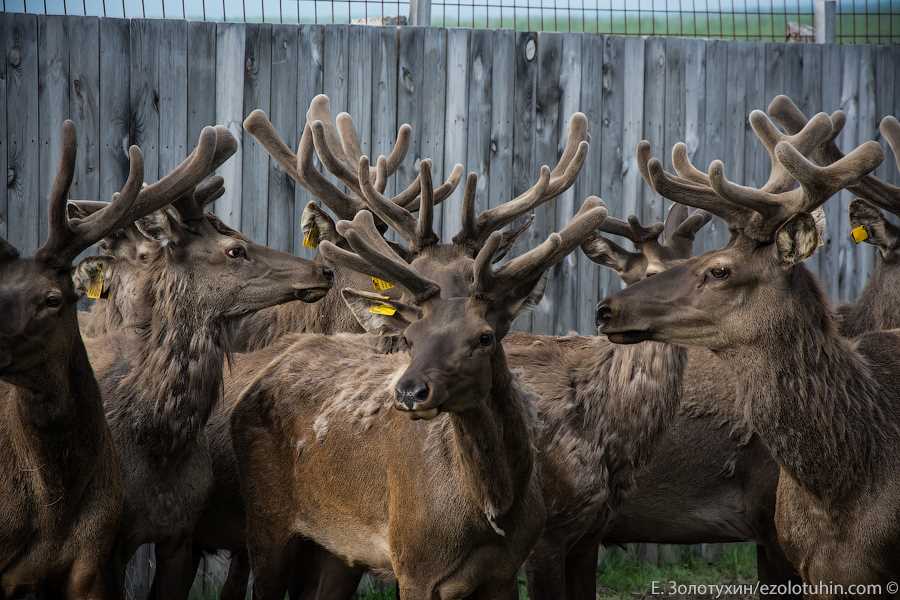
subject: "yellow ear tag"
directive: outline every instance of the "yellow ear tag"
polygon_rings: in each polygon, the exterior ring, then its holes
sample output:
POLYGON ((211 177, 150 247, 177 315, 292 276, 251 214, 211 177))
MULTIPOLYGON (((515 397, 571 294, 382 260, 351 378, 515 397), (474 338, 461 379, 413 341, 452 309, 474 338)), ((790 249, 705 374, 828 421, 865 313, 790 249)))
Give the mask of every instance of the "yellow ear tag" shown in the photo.
POLYGON ((388 316, 392 316, 398 312, 396 308, 390 305, 384 304, 377 304, 369 307, 369 312, 373 314, 388 316))
POLYGON ((856 227, 851 230, 851 238, 854 243, 858 244, 865 241, 869 238, 869 234, 867 228, 861 225, 856 227))
POLYGON ((311 222, 309 229, 304 233, 303 246, 308 249, 315 249, 319 244, 319 231, 315 222, 311 222))
POLYGON ((91 279, 87 288, 86 295, 88 299, 95 300, 100 299, 102 295, 104 284, 104 277, 103 270, 99 269, 91 279))
POLYGON ((372 276, 372 281, 374 289, 381 291, 385 291, 394 287, 394 284, 379 278, 372 276))

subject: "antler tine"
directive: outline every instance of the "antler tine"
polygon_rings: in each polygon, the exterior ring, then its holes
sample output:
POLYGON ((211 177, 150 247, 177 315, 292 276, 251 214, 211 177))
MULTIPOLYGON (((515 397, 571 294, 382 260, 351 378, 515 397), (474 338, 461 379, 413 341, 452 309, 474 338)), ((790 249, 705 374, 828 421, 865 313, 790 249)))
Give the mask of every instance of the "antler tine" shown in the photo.
POLYGON ((206 179, 197 186, 194 191, 193 196, 195 203, 202 208, 212 203, 224 194, 225 190, 224 179, 220 176, 211 176, 206 179))
POLYGON ((61 251, 66 243, 71 241, 71 232, 69 232, 66 205, 68 193, 73 180, 77 150, 77 138, 76 129, 72 120, 64 120, 62 131, 62 151, 58 168, 48 200, 49 210, 49 233, 47 241, 37 252, 37 256, 52 260, 54 253, 61 251))
MULTIPOLYGON (((176 199, 172 203, 185 221, 205 219, 204 208, 207 203, 212 202, 223 195, 225 191, 223 178, 219 177, 206 181, 206 187, 202 181, 176 199), (198 197, 198 188, 201 192, 198 197)), ((238 144, 235 138, 226 127, 219 125, 214 128, 216 139, 215 149, 211 163, 208 167, 208 172, 212 172, 221 165, 236 152, 238 144)))
POLYGON ((267 152, 295 182, 302 183, 302 178, 298 170, 298 157, 284 142, 263 110, 256 109, 247 116, 243 123, 244 129, 254 136, 267 152))
POLYGON ((895 161, 898 171, 900 171, 900 121, 893 116, 887 116, 882 119, 879 127, 882 137, 886 140, 894 155, 895 161))
POLYGON ((437 243, 438 239, 433 230, 433 211, 434 205, 433 186, 430 160, 423 160, 420 163, 421 199, 415 235, 416 242, 414 250, 418 250, 426 245, 437 243))
POLYGON ((671 240, 678 227, 689 215, 689 210, 687 206, 681 204, 673 203, 668 212, 664 221, 664 225, 662 234, 662 238, 665 242, 671 240))
POLYGON ((794 180, 777 159, 774 154, 774 148, 778 143, 783 141, 788 142, 804 155, 810 155, 831 137, 833 129, 831 119, 824 113, 819 113, 809 120, 801 130, 791 135, 786 135, 778 129, 765 113, 755 110, 750 113, 749 120, 752 128, 769 155, 771 165, 769 178, 761 189, 773 193, 778 193, 790 190, 794 187, 794 180))
MULTIPOLYGON (((441 203, 451 195, 461 181, 464 169, 462 164, 457 163, 452 170, 446 181, 433 191, 433 202, 435 206, 441 203)), ((419 210, 419 199, 417 195, 412 195, 411 197, 403 199, 403 207, 412 212, 419 210)))
POLYGON ((316 169, 313 161, 315 152, 312 130, 308 122, 302 134, 296 158, 297 165, 296 170, 299 175, 299 182, 307 189, 316 196, 341 219, 352 219, 357 212, 365 209, 365 203, 345 193, 329 181, 320 173, 316 169))
POLYGON ((376 177, 376 185, 380 185, 381 192, 385 189, 387 178, 393 175, 402 163, 408 151, 410 145, 412 129, 409 124, 403 124, 399 129, 393 148, 384 161, 383 167, 378 173, 376 177))
POLYGON ((679 224, 671 236, 666 235, 665 244, 678 252, 683 256, 689 256, 693 247, 693 243, 697 233, 711 220, 712 215, 703 210, 696 210, 679 224))
POLYGON ((789 193, 798 199, 788 209, 793 212, 811 212, 820 206, 835 193, 849 186, 878 167, 884 159, 884 154, 879 142, 869 141, 862 144, 841 159, 825 167, 821 167, 808 160, 795 148, 787 142, 780 142, 776 147, 776 157, 800 184, 801 188, 789 193), (802 191, 802 195, 794 194, 802 191))
POLYGON ((641 242, 632 229, 628 222, 622 220, 616 217, 608 216, 603 223, 598 229, 606 233, 626 238, 636 244, 641 242))
POLYGON ((673 146, 672 153, 672 160, 673 166, 678 176, 688 181, 702 185, 709 186, 710 184, 707 174, 696 168, 690 160, 687 149, 687 145, 682 142, 678 142, 673 146))
POLYGON ((477 184, 478 178, 476 173, 470 172, 467 177, 464 191, 461 215, 461 230, 457 237, 467 240, 474 240, 478 238, 478 222, 475 205, 477 184))
POLYGON ((474 293, 480 295, 503 296, 507 291, 524 283, 533 281, 590 237, 600 227, 607 214, 606 205, 598 198, 593 196, 586 199, 581 209, 563 231, 551 234, 542 244, 500 266, 494 266, 494 256, 499 249, 503 234, 498 231, 493 232, 475 257, 475 274, 474 293))
POLYGON ((416 303, 422 303, 439 294, 441 289, 436 283, 420 275, 391 250, 376 229, 372 215, 369 211, 363 210, 358 213, 352 222, 342 221, 338 223, 339 232, 346 238, 355 253, 344 250, 327 241, 323 241, 320 245, 322 254, 327 261, 333 265, 346 267, 359 272, 370 274, 402 286, 412 293, 416 303))

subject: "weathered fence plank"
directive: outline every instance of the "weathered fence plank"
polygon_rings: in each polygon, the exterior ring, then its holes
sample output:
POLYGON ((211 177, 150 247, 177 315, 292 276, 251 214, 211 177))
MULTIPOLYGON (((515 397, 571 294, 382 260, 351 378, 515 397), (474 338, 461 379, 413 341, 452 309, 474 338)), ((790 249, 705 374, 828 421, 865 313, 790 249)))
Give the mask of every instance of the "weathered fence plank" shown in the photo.
MULTIPOLYGON (((657 152, 656 156, 665 164, 665 156, 669 153, 670 147, 665 145, 666 63, 666 38, 650 38, 646 40, 643 102, 643 136, 657 152)), ((637 214, 643 222, 651 222, 659 218, 662 213, 663 200, 649 186, 643 185, 641 201, 637 214)), ((633 146, 627 151, 634 152, 633 146)))
MULTIPOLYGON (((575 185, 575 197, 579 202, 591 195, 602 196, 602 152, 607 140, 604 133, 606 129, 603 119, 603 96, 602 89, 604 73, 603 55, 604 37, 584 34, 581 38, 582 53, 581 74, 582 81, 580 107, 588 119, 590 139, 590 149, 580 176, 575 185)), ((577 282, 577 300, 575 329, 582 334, 589 334, 595 330, 595 306, 598 294, 598 281, 603 272, 595 263, 583 255, 579 255, 577 261, 577 270, 574 276, 577 282)), ((613 199, 602 197, 608 205, 613 199)), ((621 126, 617 126, 617 131, 621 131, 621 126)))
MULTIPOLYGON (((398 126, 405 123, 412 125, 412 134, 409 151, 400 166, 396 176, 398 189, 403 189, 418 176, 418 165, 421 158, 424 125, 422 116, 426 102, 420 101, 425 93, 430 99, 437 95, 433 90, 425 90, 424 85, 424 42, 425 30, 420 27, 403 27, 398 30, 398 45, 397 122, 398 126)), ((440 181, 440 173, 434 171, 433 178, 440 181)))
MULTIPOLYGON (((372 28, 374 32, 372 90, 372 134, 371 157, 388 156, 393 147, 398 130, 397 115, 398 84, 397 79, 398 58, 397 29, 393 27, 372 28)), ((385 193, 390 196, 397 191, 397 177, 392 177, 388 180, 385 193)))
POLYGON ((243 146, 242 123, 244 115, 243 98, 246 50, 246 27, 236 24, 218 23, 216 34, 216 123, 226 126, 238 141, 239 147, 235 155, 219 169, 219 173, 227 181, 225 193, 216 202, 216 214, 229 226, 240 228, 242 219, 243 163, 243 146))
MULTIPOLYGON (((644 82, 644 49, 643 40, 638 40, 640 45, 633 45, 630 40, 618 37, 606 36, 602 39, 602 66, 598 92, 601 97, 601 117, 597 128, 600 145, 595 151, 600 155, 599 171, 601 198, 607 201, 611 215, 621 218, 638 213, 635 197, 627 198, 626 185, 633 185, 632 194, 638 193, 642 184, 636 166, 633 162, 634 150, 642 135, 639 102, 632 102, 634 107, 627 106, 626 98, 641 98, 644 82), (638 178, 626 184, 626 179, 633 175, 638 178)), ((618 276, 609 270, 590 263, 598 272, 602 287, 598 293, 606 294, 608 290, 617 290, 622 286, 618 276)))
MULTIPOLYGON (((707 63, 707 44, 700 40, 689 40, 685 52, 685 124, 684 139, 690 159, 701 169, 705 169, 707 165, 700 160, 706 160, 705 154, 705 140, 708 133, 706 119, 707 103, 708 99, 705 92, 707 63)), ((698 252, 702 249, 700 239, 707 237, 708 233, 704 232, 699 236, 694 250, 698 252)))
MULTIPOLYGON (((412 127, 421 129, 420 156, 431 158, 434 180, 442 179, 448 175, 458 160, 452 157, 446 161, 444 157, 445 133, 445 120, 447 73, 447 31, 442 29, 430 28, 424 30, 424 59, 420 69, 424 71, 422 78, 422 93, 429 99, 422 103, 422 123, 411 123, 412 127)), ((442 230, 443 216, 445 202, 434 213, 434 231, 440 233, 442 230)))
POLYGON ((187 100, 188 96, 187 63, 188 42, 187 21, 163 21, 161 24, 159 54, 159 70, 160 156, 159 161, 161 174, 166 174, 178 165, 187 154, 187 140, 185 135, 188 121, 187 100))
POLYGON ((100 200, 108 200, 112 199, 112 194, 119 191, 127 178, 129 170, 128 148, 130 144, 129 79, 129 60, 130 50, 128 21, 119 19, 101 19, 100 24, 100 105, 99 109, 100 123, 100 200))
POLYGON ((97 48, 99 41, 99 19, 94 17, 84 18, 72 17, 68 29, 68 40, 70 47, 70 60, 69 71, 71 84, 69 110, 78 132, 78 149, 74 176, 70 191, 73 197, 92 199, 99 199, 100 175, 99 161, 100 117, 99 113, 100 79, 99 52, 84 52, 83 48, 97 48))
MULTIPOLYGON (((38 21, 39 53, 38 78, 38 106, 40 145, 40 164, 43 168, 39 181, 39 197, 34 199, 39 202, 39 215, 47 215, 47 199, 53 179, 52 166, 58 163, 62 148, 60 131, 63 121, 69 117, 69 50, 65 16, 52 16, 38 21)), ((43 241, 47 238, 48 219, 39 219, 39 240, 43 241)))
POLYGON ((37 248, 39 233, 39 220, 46 219, 46 215, 40 213, 40 207, 36 199, 40 191, 39 134, 38 115, 34 109, 38 104, 38 20, 35 15, 15 14, 6 17, 9 21, 6 28, 5 55, 7 62, 7 74, 6 85, 8 122, 7 131, 8 241, 27 256, 37 248))
MULTIPOLYGON (((820 276, 830 298, 834 301, 838 300, 840 293, 840 276, 841 272, 840 263, 846 247, 845 236, 841 229, 841 215, 847 211, 839 201, 829 201, 825 206, 826 216, 828 227, 828 237, 825 246, 819 251, 823 251, 820 268, 820 276)), ((842 72, 842 56, 840 47, 832 45, 825 45, 822 51, 823 72, 830 74, 823 82, 822 87, 821 110, 830 113, 840 107, 841 79, 838 75, 842 72)))
MULTIPOLYGON (((859 118, 859 93, 858 88, 860 77, 859 73, 862 57, 862 48, 858 46, 845 48, 841 84, 840 108, 846 113, 847 122, 837 141, 840 146, 847 149, 852 148, 858 138, 859 118)), ((843 244, 840 260, 839 295, 831 299, 834 303, 853 300, 857 276, 857 272, 861 267, 861 256, 857 248, 849 244, 843 244)), ((840 206, 840 222, 839 235, 846 237, 850 229, 847 207, 853 195, 844 190, 830 202, 840 206)))
MULTIPOLYGON (((4 52, 0 60, 0 235, 8 240, 8 222, 9 218, 7 202, 10 172, 7 167, 7 155, 8 147, 7 136, 8 132, 7 121, 7 67, 9 60, 8 50, 5 42, 0 44, 0 51, 4 52)), ((12 19, 0 19, 0 39, 11 40, 12 19)))
MULTIPOLYGON (((297 110, 297 134, 291 144, 291 148, 296 150, 300 135, 304 129, 307 121, 306 114, 310 102, 317 94, 322 93, 324 76, 324 27, 319 25, 305 25, 300 27, 298 57, 303 57, 298 61, 297 110)), ((315 200, 314 196, 301 186, 297 185, 295 189, 293 229, 292 236, 294 253, 302 256, 311 257, 314 252, 303 247, 302 240, 303 236, 299 233, 302 211, 309 202, 315 200)))
POLYGON ((130 76, 129 81, 132 142, 140 146, 144 157, 144 177, 147 182, 157 181, 159 175, 159 114, 157 102, 159 95, 159 75, 158 52, 160 41, 160 25, 159 21, 143 20, 130 20, 130 50, 129 54, 130 76))
POLYGON ((374 29, 366 26, 351 26, 349 30, 348 93, 348 105, 347 110, 352 117, 358 134, 363 152, 369 154, 371 160, 378 157, 372 157, 372 109, 373 83, 373 61, 374 29))
POLYGON ((470 33, 468 90, 465 94, 468 101, 466 122, 467 128, 467 139, 466 172, 477 174, 478 178, 476 189, 476 209, 480 211, 487 208, 491 154, 492 84, 493 58, 493 34, 486 30, 475 30, 470 33))
MULTIPOLYGON (((561 89, 560 84, 563 34, 552 32, 543 32, 539 34, 537 83, 535 102, 535 134, 534 151, 535 169, 532 173, 533 182, 537 176, 537 167, 547 165, 552 168, 558 157, 561 89)), ((555 268, 547 275, 548 279, 542 302, 533 311, 532 331, 541 334, 552 334, 554 317, 556 310, 558 279, 555 268)), ((529 237, 528 248, 532 248, 541 243, 556 227, 556 217, 553 201, 536 207, 534 224, 522 237, 529 237)))
MULTIPOLYGON (((288 25, 273 25, 272 32, 271 56, 272 60, 271 77, 270 119, 281 137, 294 151, 299 138, 297 127, 297 104, 299 28, 288 25)), ((293 207, 295 195, 295 183, 275 161, 270 159, 268 163, 268 227, 267 240, 270 247, 280 250, 290 252, 292 248, 293 231, 300 225, 295 226, 293 218, 293 207)))
MULTIPOLYGON (((270 100, 272 65, 272 26, 267 24, 256 24, 247 26, 246 35, 244 67, 243 116, 258 108, 270 113, 270 100)), ((269 198, 269 157, 266 151, 250 134, 243 139, 243 170, 242 189, 244 198, 269 198)), ((266 243, 268 232, 268 207, 265 203, 256 201, 241 206, 241 231, 251 239, 260 243, 266 243)))
MULTIPOLYGON (((452 29, 447 31, 447 42, 446 107, 444 133, 444 151, 445 171, 449 171, 455 163, 467 165, 467 139, 468 95, 461 90, 468 90, 469 64, 468 57, 470 31, 465 29, 452 29)), ((447 240, 457 233, 460 226, 463 184, 443 203, 442 239, 447 240)))
MULTIPOLYGON (((725 145, 725 127, 726 105, 725 80, 728 69, 727 42, 713 41, 707 45, 705 98, 706 106, 705 126, 707 132, 695 163, 702 169, 706 169, 711 160, 722 157, 725 145)), ((705 251, 724 246, 730 237, 727 226, 720 218, 714 218, 701 238, 698 250, 705 251)))
MULTIPOLYGON (((193 151, 203 127, 216 122, 216 23, 196 22, 188 22, 188 54, 187 58, 188 80, 188 108, 187 151, 193 151)), ((231 181, 225 185, 232 185, 231 181)))
POLYGON ((486 203, 488 207, 495 207, 513 198, 512 186, 513 174, 513 139, 515 87, 515 33, 511 31, 501 31, 493 40, 491 101, 490 166, 487 198, 486 203))

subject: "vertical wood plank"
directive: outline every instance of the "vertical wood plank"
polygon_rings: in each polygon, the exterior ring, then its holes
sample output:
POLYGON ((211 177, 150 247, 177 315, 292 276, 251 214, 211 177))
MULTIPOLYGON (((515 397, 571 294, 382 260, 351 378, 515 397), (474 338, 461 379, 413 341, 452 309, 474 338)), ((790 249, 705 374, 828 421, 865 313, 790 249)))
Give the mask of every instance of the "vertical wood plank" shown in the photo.
MULTIPOLYGON (((604 73, 603 53, 604 49, 604 38, 596 35, 582 35, 581 40, 582 51, 581 78, 581 95, 580 106, 588 120, 590 137, 590 149, 580 176, 575 186, 576 199, 580 201, 591 195, 601 196, 608 205, 613 197, 604 197, 602 190, 602 164, 603 148, 606 143, 604 132, 606 124, 603 120, 603 93, 602 89, 604 73)), ((579 250, 577 260, 577 310, 575 327, 580 334, 589 335, 595 333, 595 308, 599 291, 598 282, 606 270, 597 265, 579 250)), ((624 93, 624 89, 612 90, 620 96, 624 93)), ((621 124, 615 128, 621 132, 621 124)), ((611 215, 614 209, 610 208, 611 215)))
MULTIPOLYGON (((666 146, 665 133, 666 73, 666 38, 647 38, 645 51, 643 136, 653 146, 656 157, 665 162, 664 156, 670 155, 670 148, 666 146)), ((663 205, 662 198, 646 185, 642 189, 642 202, 637 213, 643 222, 650 222, 661 219, 663 205)))
MULTIPOLYGON (((297 101, 299 28, 292 25, 274 25, 272 29, 271 106, 271 120, 281 138, 293 149, 298 139, 297 122, 297 101)), ((293 207, 295 192, 295 185, 293 179, 287 175, 275 160, 268 159, 268 227, 267 242, 270 247, 287 252, 292 250, 292 233, 297 227, 294 223, 293 207)))
MULTIPOLYGON (((764 112, 771 98, 765 96, 766 49, 764 45, 756 44, 751 57, 751 64, 747 67, 749 83, 747 94, 747 112, 758 109, 764 112)), ((745 148, 746 180, 745 185, 762 186, 768 179, 770 168, 770 163, 768 154, 751 130, 747 135, 748 141, 745 148)))
MULTIPOLYGON (((818 251, 822 254, 820 276, 828 292, 829 297, 833 303, 839 302, 840 296, 841 265, 846 247, 845 234, 842 230, 841 215, 846 212, 839 198, 834 198, 825 204, 828 233, 826 245, 818 251)), ((830 74, 822 82, 821 110, 830 113, 840 107, 842 64, 843 60, 842 47, 835 45, 827 45, 822 47, 822 57, 823 73, 830 74)))
POLYGON ((159 177, 159 117, 158 106, 159 90, 158 86, 159 76, 158 51, 160 40, 159 22, 148 20, 130 20, 130 50, 129 54, 130 74, 129 84, 130 90, 132 143, 140 146, 144 159, 144 177, 146 182, 155 182, 159 177))
POLYGON ((372 155, 371 151, 373 76, 373 40, 370 34, 372 28, 365 26, 350 26, 349 31, 348 70, 348 105, 347 110, 352 117, 354 124, 359 136, 362 151, 367 154, 372 155))
MULTIPOLYGON (((699 159, 694 161, 704 168, 714 159, 720 159, 724 156, 726 117, 726 95, 725 84, 728 68, 727 43, 719 40, 707 42, 706 77, 705 93, 706 109, 705 123, 707 132, 703 146, 698 152, 699 159)), ((707 227, 707 234, 703 236, 704 242, 698 250, 704 251, 723 247, 729 239, 729 232, 726 224, 716 216, 707 227)))
MULTIPOLYGON (((801 58, 802 72, 800 98, 799 102, 807 114, 811 116, 823 110, 821 103, 823 74, 822 69, 822 45, 816 44, 800 44, 801 50, 801 58)), ((806 266, 822 278, 824 254, 821 247, 807 262, 806 266)), ((758 148, 762 146, 754 137, 754 146, 758 148)), ((757 152, 757 156, 765 153, 761 150, 757 152)), ((755 185, 762 185, 763 181, 755 185)), ((766 178, 769 172, 765 172, 766 178)), ((766 163, 770 162, 766 159, 766 163)))
MULTIPOLYGON (((558 127, 559 147, 560 154, 568 139, 568 124, 570 117, 581 109, 582 68, 582 33, 567 33, 563 35, 560 78, 560 110, 558 127)), ((580 259, 588 260, 582 253, 576 250, 564 258, 555 269, 557 278, 557 309, 554 313, 553 332, 560 336, 577 330, 578 295, 578 263, 580 259)), ((566 226, 580 206, 584 198, 577 195, 576 185, 551 202, 555 205, 557 231, 566 226)))
MULTIPOLYGON (((634 159, 634 150, 641 137, 642 117, 641 102, 625 100, 642 98, 644 82, 644 39, 625 39, 621 37, 605 36, 602 40, 602 63, 599 94, 601 94, 602 115, 597 130, 602 141, 600 150, 601 196, 607 202, 611 214, 622 219, 631 214, 639 214, 638 200, 642 184, 634 159)), ((597 266, 600 287, 599 293, 601 297, 620 289, 622 284, 617 274, 604 267, 597 266)))
MULTIPOLYGON (((5 56, 7 68, 6 88, 8 121, 7 126, 8 241, 24 255, 31 255, 38 246, 39 220, 46 220, 46 215, 40 214, 40 206, 37 199, 40 191, 39 135, 38 116, 33 108, 38 105, 38 28, 36 15, 24 14, 5 15, 6 21, 5 56)), ((55 173, 56 163, 45 174, 52 179, 55 173)))
MULTIPOLYGON (((671 149, 676 143, 685 141, 685 113, 686 109, 685 100, 686 63, 687 39, 669 38, 666 41, 666 93, 664 130, 665 164, 672 170, 671 149)), ((657 216, 657 220, 664 220, 671 205, 670 201, 663 199, 663 203, 657 216)))
MULTIPOLYGON (((304 25, 300 27, 298 53, 299 61, 297 96, 297 133, 291 145, 291 149, 296 149, 299 138, 307 123, 306 114, 310 103, 317 94, 322 93, 324 77, 324 27, 317 25, 304 25)), ((296 185, 295 189, 294 212, 294 227, 292 233, 292 246, 294 254, 311 258, 315 252, 303 247, 300 227, 302 211, 309 202, 317 199, 302 186, 296 185)))
MULTIPOLYGON (((707 134, 706 119, 706 108, 707 98, 705 93, 706 73, 706 53, 707 43, 702 40, 688 40, 685 52, 685 113, 684 122, 685 132, 684 139, 690 159, 696 163, 704 150, 705 138, 707 134)), ((708 238, 709 232, 705 230, 699 233, 695 245, 695 254, 699 253, 703 238, 708 238)), ((697 166, 703 170, 706 166, 704 162, 697 166)))
MULTIPOLYGON (((845 147, 848 152, 865 141, 873 139, 877 135, 879 120, 876 113, 875 82, 875 71, 876 63, 874 47, 870 45, 860 46, 861 59, 858 64, 858 80, 857 84, 858 112, 856 139, 845 147)), ((860 244, 855 247, 858 257, 856 278, 847 298, 855 300, 864 288, 874 267, 876 249, 868 244, 860 244)), ((850 229, 848 207, 854 195, 842 193, 845 197, 841 207, 843 212, 848 214, 848 224, 844 234, 846 240, 850 229)), ((886 159, 883 164, 892 162, 889 150, 885 155, 886 159)))
MULTIPOLYGON (((859 95, 860 67, 863 59, 861 46, 852 45, 841 49, 844 57, 841 80, 840 108, 846 113, 847 119, 843 130, 837 139, 839 147, 847 149, 853 148, 858 137, 858 129, 860 125, 859 95)), ((848 302, 854 300, 861 266, 861 251, 845 241, 842 245, 842 250, 840 259, 839 296, 832 301, 848 302)), ((833 198, 829 201, 840 206, 840 234, 845 238, 850 229, 847 206, 852 197, 848 191, 842 191, 838 197, 833 198)))
MULTIPOLYGON (((256 242, 263 244, 267 242, 268 227, 269 171, 269 157, 265 149, 249 134, 244 140, 242 158, 242 197, 249 200, 241 206, 241 229, 243 233, 256 242)), ((272 30, 270 24, 248 24, 246 28, 243 99, 244 115, 258 108, 270 114, 270 102, 272 63, 272 30)))
MULTIPOLYGON (((532 185, 532 178, 537 170, 534 163, 535 115, 535 100, 538 64, 537 60, 539 39, 533 31, 516 34, 515 66, 513 162, 513 194, 517 195, 522 193, 532 185)), ((517 318, 513 324, 513 329, 531 331, 533 316, 531 312, 526 312, 517 318)), ((523 234, 514 246, 512 254, 516 255, 530 244, 530 237, 523 234)))
POLYGON ((468 100, 467 113, 467 142, 466 172, 478 174, 478 181, 476 191, 476 210, 481 211, 487 208, 491 154, 490 149, 491 143, 493 55, 492 32, 487 30, 473 30, 470 35, 468 90, 466 94, 468 100))
MULTIPOLYGON (((373 50, 372 140, 371 153, 374 156, 389 154, 395 142, 398 128, 397 119, 397 79, 398 57, 397 27, 385 27, 383 28, 373 28, 375 43, 373 50)), ((388 196, 396 193, 397 179, 395 175, 389 179, 385 192, 388 196)))
POLYGON ((70 95, 69 110, 78 132, 78 149, 74 176, 70 191, 71 196, 77 198, 98 199, 100 194, 100 154, 99 150, 100 130, 100 114, 99 18, 91 17, 72 17, 68 26, 68 41, 70 45, 70 95))
MULTIPOLYGON (((69 117, 69 49, 65 17, 59 16, 39 17, 38 26, 39 47, 38 86, 38 101, 37 114, 39 122, 40 146, 40 163, 44 168, 39 180, 39 196, 34 199, 40 203, 38 214, 42 217, 47 216, 47 200, 53 180, 52 167, 58 163, 62 148, 60 134, 63 121, 69 117)), ((39 218, 39 243, 47 239, 48 222, 47 218, 39 218)))
POLYGON ((100 146, 100 195, 102 200, 110 200, 113 193, 119 191, 126 180, 130 168, 127 151, 130 144, 129 69, 130 58, 129 27, 128 21, 117 19, 102 19, 100 23, 100 121, 101 125, 100 146))
POLYGON ((188 22, 188 54, 187 59, 188 91, 187 151, 193 151, 203 127, 216 123, 216 24, 204 22, 188 22))
POLYGON ((162 21, 160 25, 159 68, 160 156, 160 174, 165 175, 177 166, 188 155, 186 134, 188 123, 188 81, 187 76, 188 48, 187 21, 162 21))
MULTIPOLYGON (((555 32, 543 32, 539 34, 538 57, 538 73, 536 93, 535 120, 535 144, 534 157, 537 165, 547 165, 552 168, 558 157, 560 111, 562 52, 563 35, 555 32)), ((546 274, 548 278, 543 300, 533 311, 532 331, 541 334, 552 334, 554 317, 558 300, 558 268, 554 268, 546 274)), ((528 234, 529 241, 528 248, 533 248, 543 241, 556 227, 556 217, 553 203, 549 202, 535 208, 535 221, 528 234)))
MULTIPOLYGON (((424 51, 425 29, 418 27, 401 27, 398 31, 398 76, 397 121, 398 125, 409 124, 413 127, 409 151, 399 167, 396 177, 398 189, 404 189, 418 174, 418 161, 423 158, 422 147, 424 128, 423 116, 424 104, 421 94, 428 94, 429 99, 438 94, 424 89, 424 51)), ((433 178, 440 181, 440 172, 434 170, 433 178)), ((351 76, 351 86, 355 82, 351 76)), ((351 58, 351 71, 353 66, 351 58)))
POLYGON ((216 123, 227 127, 240 144, 236 154, 219 169, 219 173, 225 180, 225 192, 216 203, 216 215, 232 228, 240 229, 242 220, 243 160, 243 134, 242 123, 244 111, 243 104, 243 96, 245 69, 246 43, 246 29, 242 24, 218 23, 216 33, 216 123))
POLYGON ((495 207, 513 198, 512 184, 513 178, 513 132, 515 104, 515 72, 516 40, 514 31, 503 30, 495 32, 493 43, 491 101, 491 115, 490 168, 487 203, 489 207, 495 207))
MULTIPOLYGON (((424 32, 424 51, 422 89, 430 98, 422 105, 422 119, 418 126, 421 130, 420 155, 432 159, 432 169, 436 180, 439 174, 445 178, 459 160, 451 157, 449 161, 444 160, 446 94, 447 86, 447 31, 439 28, 426 28, 424 32)), ((445 202, 434 211, 434 229, 437 234, 441 235, 445 202)))
POLYGON ((349 27, 344 25, 324 27, 324 58, 325 64, 323 85, 324 93, 329 96, 331 109, 334 115, 347 109, 348 104, 349 40, 349 27))
MULTIPOLYGON (((892 48, 888 46, 880 46, 875 49, 876 71, 874 96, 876 104, 876 115, 878 123, 886 116, 894 115, 893 96, 896 80, 900 79, 900 69, 892 60, 892 48)), ((896 166, 890 149, 882 139, 882 144, 885 150, 886 159, 876 171, 876 176, 886 181, 897 182, 900 171, 896 166)))
POLYGON ((747 134, 747 112, 746 107, 747 79, 742 67, 738 69, 737 65, 744 65, 751 54, 751 44, 735 42, 728 45, 728 67, 725 80, 726 86, 725 144, 721 158, 724 164, 726 176, 732 181, 743 184, 745 180, 744 173, 744 149, 746 143, 752 141, 747 134))
MULTIPOLYGON (((468 97, 466 93, 454 93, 454 90, 467 90, 469 71, 468 58, 470 30, 462 29, 452 29, 447 31, 447 90, 445 122, 444 151, 445 172, 453 163, 467 164, 467 137, 468 97)), ((444 203, 441 239, 450 240, 459 231, 461 219, 462 190, 464 186, 460 185, 444 203)))

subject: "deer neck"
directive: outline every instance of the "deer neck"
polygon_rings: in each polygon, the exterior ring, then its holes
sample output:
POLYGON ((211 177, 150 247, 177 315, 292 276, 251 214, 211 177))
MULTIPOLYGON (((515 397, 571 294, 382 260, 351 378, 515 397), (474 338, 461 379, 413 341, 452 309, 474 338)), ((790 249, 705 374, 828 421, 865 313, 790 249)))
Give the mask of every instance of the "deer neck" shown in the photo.
POLYGON ((591 338, 591 353, 583 368, 578 370, 574 376, 576 402, 583 414, 580 426, 585 428, 608 475, 609 503, 615 507, 634 486, 636 473, 650 458, 656 441, 666 424, 671 421, 680 400, 681 382, 687 358, 687 351, 682 347, 656 342, 645 342, 627 346, 610 344, 606 338, 591 338))
POLYGON ((161 456, 178 456, 189 451, 205 425, 220 395, 223 385, 223 363, 229 347, 225 325, 200 304, 199 296, 190 290, 189 281, 181 280, 164 270, 153 292, 155 299, 151 320, 138 328, 140 343, 130 372, 120 383, 120 390, 126 390, 127 401, 118 407, 122 412, 118 417, 128 418, 127 426, 133 428, 138 440, 161 456))
POLYGON ((745 408, 753 426, 776 460, 793 478, 819 498, 836 501, 850 497, 878 477, 879 464, 883 464, 885 444, 895 445, 900 438, 896 414, 891 405, 895 392, 878 382, 880 377, 873 371, 874 360, 858 351, 858 342, 840 336, 827 303, 813 278, 805 269, 795 277, 794 287, 802 290, 783 303, 788 315, 775 317, 760 340, 720 354, 726 371, 739 377, 736 387, 738 400, 745 408))
POLYGON ((498 347, 493 358, 493 385, 488 395, 475 409, 449 414, 450 434, 444 438, 449 444, 453 467, 471 498, 482 510, 494 530, 500 535, 504 535, 504 528, 513 524, 505 522, 504 517, 523 496, 531 480, 534 462, 532 422, 526 394, 509 371, 502 348, 498 347))
POLYGON ((100 391, 80 336, 76 336, 66 352, 48 354, 47 360, 36 368, 5 379, 12 387, 10 401, 6 406, 11 426, 11 442, 18 458, 17 468, 30 473, 39 493, 50 501, 59 500, 90 483, 92 479, 87 472, 95 466, 108 467, 100 458, 108 438, 100 391))
POLYGON ((887 261, 879 257, 875 267, 862 293, 856 302, 839 308, 841 335, 853 337, 869 331, 892 329, 900 327, 900 276, 900 263, 895 258, 887 261))

